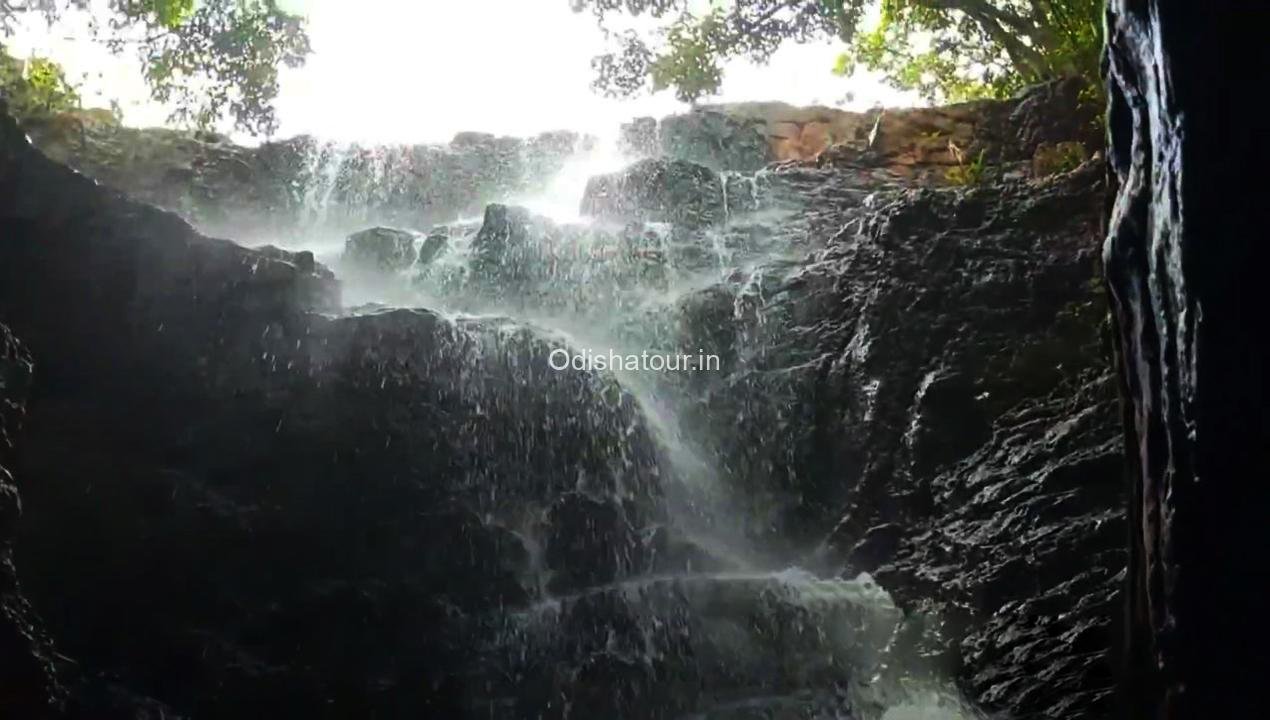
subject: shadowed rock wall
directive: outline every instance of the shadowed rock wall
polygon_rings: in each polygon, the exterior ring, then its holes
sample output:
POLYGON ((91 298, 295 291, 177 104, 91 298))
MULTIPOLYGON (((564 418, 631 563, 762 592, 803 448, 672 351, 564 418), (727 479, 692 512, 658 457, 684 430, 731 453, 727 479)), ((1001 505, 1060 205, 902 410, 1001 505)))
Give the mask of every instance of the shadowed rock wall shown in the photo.
POLYGON ((1270 61, 1270 9, 1265 4, 1224 1, 1200 4, 1159 0, 1113 0, 1108 5, 1107 81, 1110 98, 1111 163, 1120 187, 1105 248, 1107 281, 1113 293, 1118 332, 1131 478, 1128 707, 1130 717, 1179 719, 1264 716, 1266 705, 1263 677, 1270 666, 1270 633, 1265 617, 1265 586, 1270 573, 1270 393, 1264 274, 1269 263, 1264 165, 1270 159, 1257 92, 1270 61))

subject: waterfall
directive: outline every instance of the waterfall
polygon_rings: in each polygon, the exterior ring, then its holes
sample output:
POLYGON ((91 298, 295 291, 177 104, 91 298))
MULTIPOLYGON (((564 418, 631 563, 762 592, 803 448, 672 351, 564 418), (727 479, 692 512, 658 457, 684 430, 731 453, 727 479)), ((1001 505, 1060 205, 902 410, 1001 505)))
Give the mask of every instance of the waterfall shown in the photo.
MULTIPOLYGON (((700 390, 700 375, 620 369, 601 371, 633 399, 659 447, 666 473, 663 477, 666 543, 690 549, 690 560, 666 571, 625 572, 611 581, 561 591, 545 560, 547 544, 531 516, 500 519, 526 539, 539 596, 533 605, 468 619, 477 642, 472 684, 488 689, 477 710, 487 718, 530 718, 563 695, 571 698, 561 717, 657 717, 712 720, 753 717, 841 718, 845 720, 909 720, 974 717, 948 681, 912 678, 890 661, 905 616, 872 578, 822 578, 793 566, 787 553, 763 546, 754 527, 753 500, 729 485, 701 439, 711 428, 693 427, 684 414, 700 390)), ((737 353, 751 353, 762 325, 766 274, 805 251, 773 235, 771 218, 759 218, 766 175, 721 174, 725 222, 692 234, 667 223, 608 224, 579 214, 580 200, 591 176, 621 168, 625 161, 613 140, 578 149, 552 181, 508 200, 530 212, 498 215, 498 228, 485 228, 493 219, 462 218, 441 228, 415 227, 418 255, 429 260, 352 282, 356 301, 427 307, 459 324, 497 321, 501 331, 528 332, 560 347, 600 354, 683 353, 681 329, 684 303, 710 301, 712 291, 731 282, 735 294, 723 297, 723 317, 740 327, 737 353), (491 266, 491 247, 503 253, 491 266)), ((350 152, 327 144, 314 154, 304 201, 314 224, 331 223, 328 210, 350 152)), ((591 484, 579 477, 579 492, 592 493, 591 484)), ((600 499, 626 503, 629 496, 600 499)))
POLYGON ((328 222, 332 200, 351 151, 349 146, 337 143, 328 142, 314 145, 309 154, 307 167, 304 175, 305 183, 302 204, 304 212, 302 223, 309 228, 319 228, 328 222))

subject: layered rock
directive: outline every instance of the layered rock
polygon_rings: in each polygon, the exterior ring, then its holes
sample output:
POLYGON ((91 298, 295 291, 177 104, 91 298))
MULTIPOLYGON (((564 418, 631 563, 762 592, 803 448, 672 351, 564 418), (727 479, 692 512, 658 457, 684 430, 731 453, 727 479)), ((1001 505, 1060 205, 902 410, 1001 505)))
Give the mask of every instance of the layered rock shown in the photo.
POLYGON ((981 161, 993 165, 1010 164, 1009 171, 1027 174, 1031 160, 1037 152, 1050 153, 1059 142, 1075 142, 1082 148, 1074 160, 1057 167, 1042 167, 1041 175, 1069 170, 1102 148, 1101 130, 1096 118, 1102 109, 1081 98, 1082 81, 1072 79, 1036 86, 1007 101, 980 101, 928 108, 877 109, 861 113, 820 106, 799 107, 777 102, 752 102, 697 106, 689 113, 662 119, 642 118, 623 127, 623 142, 634 154, 684 159, 722 171, 751 172, 769 162, 816 160, 826 165, 884 170, 894 179, 938 185, 950 184, 950 171, 981 161))
POLYGON ((758 266, 684 305, 685 346, 709 342, 734 359, 709 387, 692 421, 731 483, 747 501, 752 533, 799 547, 827 535, 819 556, 822 567, 871 572, 908 608, 930 613, 944 663, 986 707, 1019 716, 1099 718, 1108 708, 1123 519, 1114 392, 1103 338, 1105 307, 1095 284, 1102 193, 1097 166, 1042 181, 1001 183, 974 190, 851 192, 851 175, 840 171, 777 171, 770 182, 788 189, 821 184, 820 195, 839 198, 839 210, 818 207, 777 232, 827 234, 804 260, 758 266))
POLYGON ((633 156, 665 156, 700 164, 719 172, 753 172, 765 166, 772 158, 762 123, 734 112, 732 107, 719 107, 699 106, 689 113, 667 117, 659 122, 653 118, 639 118, 622 127, 621 140, 623 148, 633 156))
POLYGON ((586 147, 590 140, 570 133, 545 133, 528 140, 462 132, 447 145, 364 146, 323 143, 305 136, 248 147, 235 144, 224 136, 159 128, 135 129, 105 121, 88 112, 57 116, 26 128, 35 144, 49 156, 139 200, 177 212, 202 229, 243 239, 290 238, 314 224, 328 223, 350 230, 375 222, 421 228, 479 212, 486 203, 534 188, 557 172, 567 158, 586 147))

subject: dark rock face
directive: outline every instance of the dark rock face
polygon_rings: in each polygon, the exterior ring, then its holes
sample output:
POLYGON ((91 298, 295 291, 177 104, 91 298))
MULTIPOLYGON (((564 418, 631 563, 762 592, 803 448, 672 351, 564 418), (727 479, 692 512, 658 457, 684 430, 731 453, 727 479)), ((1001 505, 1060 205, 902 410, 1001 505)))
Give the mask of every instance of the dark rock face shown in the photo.
POLYGON ((463 621, 502 606, 527 603, 537 593, 524 529, 536 527, 560 498, 579 491, 607 499, 637 532, 659 519, 658 460, 630 397, 599 375, 548 369, 548 344, 531 330, 496 321, 455 323, 423 310, 334 317, 311 312, 333 305, 334 282, 312 258, 276 250, 254 251, 202 236, 172 215, 124 199, 38 154, 6 116, 0 128, 0 320, 28 339, 38 370, 20 461, 13 469, 28 490, 17 548, 27 593, 75 667, 69 708, 76 717, 236 717, 259 713, 311 717, 462 716, 479 689, 465 686, 474 635, 458 635, 463 621))
POLYGON ((552 581, 553 590, 561 592, 608 583, 632 570, 638 558, 639 538, 620 506, 600 498, 579 493, 571 493, 560 497, 543 518, 548 528, 544 557, 549 568, 557 569, 552 581))
POLYGON ((635 163, 619 173, 592 178, 588 183, 582 202, 582 213, 602 219, 620 221, 663 221, 689 227, 697 227, 723 221, 725 214, 724 188, 720 176, 709 168, 682 160, 646 159, 635 163))
POLYGON ((395 272, 407 269, 413 265, 418 257, 418 253, 415 247, 416 235, 409 231, 383 227, 376 227, 354 233, 345 240, 344 261, 351 266, 363 271, 374 272, 395 272))
POLYGON ((1264 163, 1269 158, 1256 97, 1248 93, 1270 61, 1270 49, 1262 38, 1270 23, 1270 7, 1232 2, 1204 4, 1111 1, 1108 5, 1108 76, 1111 161, 1119 186, 1105 249, 1106 276, 1113 295, 1125 396, 1126 447, 1132 477, 1129 594, 1128 702, 1133 718, 1253 717, 1265 713, 1265 692, 1258 680, 1270 665, 1270 631, 1265 621, 1264 582, 1270 562, 1270 535, 1265 517, 1270 504, 1270 385, 1266 381, 1270 358, 1263 328, 1267 309, 1264 274, 1268 263, 1264 163))
POLYGON ((1081 97, 1084 82, 1077 77, 1054 81, 1033 87, 1024 92, 1009 115, 1009 126, 1015 131, 1010 143, 1016 157, 1031 157, 1043 146, 1075 141, 1091 149, 1099 149, 1102 143, 1100 116, 1104 108, 1081 97))
MULTIPOLYGON (((917 606, 927 608, 960 637, 955 650, 966 686, 980 701, 1013 717, 1105 718, 1113 696, 1113 665, 1108 651, 1115 645, 1125 526, 1120 470, 1123 461, 1118 435, 1114 382, 1105 371, 1074 378, 1049 397, 1026 400, 997 421, 991 441, 957 465, 930 480, 930 517, 914 536, 910 528, 896 553, 874 570, 877 580, 917 606)), ((851 558, 857 562, 877 562, 857 545, 851 558)))
POLYGON ((1025 717, 1100 718, 1109 706, 1117 575, 1123 567, 1119 438, 1104 332, 1105 306, 1094 282, 1102 195, 1097 167, 1091 166, 1044 181, 993 184, 973 191, 853 192, 846 173, 775 172, 773 186, 855 203, 857 221, 833 227, 845 215, 827 205, 801 214, 808 233, 829 233, 827 245, 800 261, 765 266, 685 302, 684 341, 720 344, 737 352, 728 372, 707 388, 693 426, 706 429, 718 463, 749 504, 753 534, 791 539, 795 547, 828 535, 820 556, 827 567, 870 572, 901 602, 941 617, 945 661, 984 706, 1025 717))
POLYGON ((0 323, 0 709, 6 716, 37 719, 53 716, 58 689, 54 680, 52 647, 19 584, 14 559, 14 541, 22 511, 21 500, 11 470, 14 450, 20 431, 25 409, 24 405, 31 381, 32 363, 27 351, 4 325, 0 323))

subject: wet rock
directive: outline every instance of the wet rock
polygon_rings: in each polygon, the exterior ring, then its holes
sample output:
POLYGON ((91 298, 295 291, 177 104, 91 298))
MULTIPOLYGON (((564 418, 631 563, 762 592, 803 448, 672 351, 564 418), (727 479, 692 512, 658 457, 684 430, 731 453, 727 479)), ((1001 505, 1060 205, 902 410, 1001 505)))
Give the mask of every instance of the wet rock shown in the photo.
POLYGON ((264 241, 290 235, 312 223, 330 223, 349 229, 378 223, 408 227, 424 227, 479 212, 486 203, 537 187, 560 170, 567 158, 589 146, 589 140, 570 132, 547 133, 528 139, 506 138, 478 133, 459 133, 449 145, 363 146, 323 143, 306 136, 267 142, 255 147, 239 146, 214 136, 162 128, 136 129, 113 123, 85 123, 59 116, 25 128, 45 153, 110 187, 181 215, 207 232, 222 236, 264 241))
POLYGON ((626 155, 639 158, 657 156, 659 148, 657 138, 657 119, 652 117, 640 117, 621 125, 619 136, 619 148, 626 155))
POLYGON ((847 553, 843 560, 849 572, 874 572, 879 565, 893 557, 906 533, 903 527, 895 523, 886 523, 869 528, 847 553))
POLYGON ((1270 628, 1265 621, 1262 579, 1270 575, 1270 536, 1266 522, 1270 485, 1262 481, 1270 467, 1270 356, 1264 330, 1268 307, 1264 273, 1270 259, 1264 239, 1267 219, 1263 166, 1270 158, 1261 130, 1259 99, 1249 92, 1270 60, 1270 49, 1261 39, 1270 25, 1270 7, 1225 1, 1205 5, 1115 0, 1107 4, 1107 50, 1103 66, 1107 81, 1109 157, 1118 185, 1105 248, 1106 276, 1115 308, 1130 485, 1129 510, 1128 631, 1124 677, 1126 706, 1153 717, 1245 717, 1264 713, 1265 691, 1258 679, 1269 666, 1270 628))
POLYGON ((14 555, 14 544, 22 511, 21 500, 12 470, 15 450, 25 412, 25 402, 32 380, 33 367, 30 356, 5 325, 0 324, 0 669, 0 709, 15 717, 28 717, 34 720, 54 717, 61 690, 55 680, 53 647, 38 617, 25 596, 18 579, 14 555))
POLYGON ((524 280, 533 272, 540 258, 544 243, 538 238, 555 229, 550 222, 533 214, 523 207, 492 204, 486 208, 481 228, 472 243, 472 270, 479 277, 495 280, 524 280))
POLYGON ((424 566, 421 570, 434 592, 457 607, 498 606, 524 605, 531 596, 530 559, 529 552, 522 538, 507 528, 483 520, 479 515, 460 505, 426 514, 430 541, 448 548, 449 552, 466 555, 472 562, 455 563, 453 557, 440 553, 420 553, 424 566))
POLYGON ((384 227, 376 227, 354 233, 346 239, 343 260, 349 266, 364 272, 398 272, 409 268, 414 264, 418 256, 415 246, 416 236, 414 232, 384 227))
POLYGON ((684 574, 738 571, 742 569, 737 563, 717 556, 676 529, 663 525, 659 525, 644 531, 638 556, 645 571, 655 575, 664 574, 684 574))
POLYGON ((737 355, 738 329, 735 320, 735 295, 733 290, 726 286, 715 286, 692 293, 678 303, 678 337, 679 347, 686 352, 696 354, 700 352, 719 356, 721 371, 730 371, 737 355))
POLYGON ((1116 641, 1119 580, 1126 557, 1123 549, 1124 523, 1115 395, 1110 375, 1105 371, 1081 378, 1049 397, 1027 401, 998 421, 992 440, 957 467, 932 480, 933 508, 924 533, 907 534, 898 550, 874 574, 899 597, 949 613, 955 608, 970 608, 961 633, 953 639, 967 683, 986 705, 1019 714, 1041 709, 1040 717, 1098 717, 1113 695, 1108 654, 1116 641))
MULTIPOLYGON (((0 160, 0 268, 0 320, 14 324, 54 380, 42 389, 20 470, 34 481, 19 551, 37 570, 30 592, 77 663, 176 713, 217 717, 270 710, 316 716, 561 717, 572 702, 611 715, 616 700, 649 716, 743 717, 753 710, 827 715, 887 707, 872 690, 902 613, 869 581, 744 572, 666 524, 659 448, 634 400, 602 373, 552 371, 546 354, 562 341, 506 318, 450 319, 423 309, 316 315, 311 289, 323 271, 312 258, 209 241, 169 217, 110 195, 38 157, 9 133, 0 160), (557 573, 543 598, 539 570, 557 573)), ((993 181, 979 189, 904 192, 900 167, 944 168, 951 150, 922 141, 932 112, 889 113, 843 154, 821 153, 819 166, 785 166, 763 172, 752 218, 742 183, 690 164, 652 160, 592 183, 587 200, 612 220, 677 224, 578 230, 499 204, 472 233, 471 289, 523 307, 608 312, 621 288, 660 289, 681 278, 706 286, 650 318, 638 340, 730 348, 726 370, 693 378, 683 432, 698 437, 721 487, 738 495, 735 523, 786 562, 800 562, 814 545, 829 573, 870 567, 910 615, 935 619, 908 629, 904 658, 931 658, 990 710, 1040 717, 1095 717, 1106 710, 1119 526, 1114 417, 1102 344, 1104 307, 1089 280, 1096 271, 1100 178, 1092 166, 1034 183, 993 181)), ((490 169, 460 159, 512 150, 494 138, 474 135, 424 162, 389 157, 393 170, 446 168, 428 187, 468 187, 490 169)), ((935 128, 986 143, 1008 137, 1007 103, 939 111, 935 128)), ((352 157, 332 193, 348 201, 378 197, 368 157, 352 157)), ((808 120, 798 137, 824 142, 819 120, 808 120)))
POLYGON ((526 545, 511 531, 576 489, 618 499, 633 524, 644 526, 660 514, 658 453, 632 399, 609 379, 586 372, 557 372, 546 365, 552 340, 501 319, 452 321, 422 309, 322 315, 328 299, 316 293, 330 274, 311 259, 274 249, 252 250, 200 235, 176 217, 119 196, 37 153, 7 116, 0 119, 0 319, 28 342, 42 399, 27 417, 23 451, 14 470, 26 489, 16 559, 28 597, 65 653, 86 676, 110 677, 121 692, 97 692, 80 684, 72 701, 85 717, 107 717, 122 696, 137 708, 166 707, 178 716, 221 717, 258 713, 359 717, 428 714, 435 708, 464 707, 463 682, 451 680, 470 658, 464 625, 506 606, 524 605, 535 591, 526 545))
POLYGON ((754 212, 762 207, 762 182, 754 176, 731 173, 725 173, 723 177, 725 196, 725 210, 727 217, 731 218, 744 213, 754 212))
POLYGON ((420 266, 428 266, 448 249, 450 240, 450 230, 444 226, 435 229, 426 235, 419 249, 416 263, 420 266))
POLYGON ((661 230, 633 222, 619 229, 606 225, 559 224, 519 206, 489 205, 480 228, 472 238, 468 285, 453 294, 471 293, 485 301, 493 299, 506 307, 582 315, 611 313, 614 306, 623 302, 622 293, 639 287, 665 289, 668 261, 673 259, 674 247, 661 230))
POLYGON ((613 221, 663 221, 696 228, 724 220, 723 188, 720 175, 706 167, 682 160, 644 159, 617 173, 594 177, 588 183, 582 202, 582 214, 613 221))
POLYGON ((767 142, 761 131, 762 123, 739 117, 707 107, 699 107, 688 113, 666 117, 658 125, 658 143, 663 156, 699 164, 717 171, 753 172, 765 166, 771 158, 767 142))
MULTIPOLYGON (((844 174, 772 171, 774 189, 838 198, 839 206, 820 206, 775 229, 782 234, 824 233, 827 242, 801 259, 761 265, 739 279, 730 309, 738 356, 730 371, 712 380, 687 425, 705 437, 728 484, 744 500, 749 532, 773 544, 789 539, 791 554, 824 538, 828 566, 851 571, 869 568, 904 607, 952 617, 945 653, 962 659, 958 672, 976 700, 1018 715, 1093 718, 1108 710, 1117 577, 1125 561, 1114 540, 1123 535, 1113 386, 1109 382, 1105 305, 1095 283, 1102 190, 1097 168, 1087 167, 1041 181, 1000 183, 980 191, 879 191, 852 208, 844 174), (1081 608, 1081 613, 1050 616, 1029 598, 1081 608)), ((721 299, 713 323, 728 322, 721 299)))
POLYGON ((620 505, 580 493, 567 493, 558 499, 547 511, 543 521, 545 536, 544 560, 553 573, 551 588, 557 592, 566 592, 587 586, 608 583, 631 572, 638 560, 639 538, 620 505))
MULTIPOLYGON (((521 711, 548 709, 548 717, 561 717, 563 708, 537 697, 537 688, 552 688, 552 698, 582 702, 611 713, 618 700, 621 708, 639 707, 640 717, 672 718, 713 709, 740 711, 744 700, 774 699, 790 695, 864 700, 868 681, 876 675, 881 655, 869 648, 882 648, 894 632, 902 615, 869 581, 823 580, 793 571, 771 574, 700 575, 634 579, 544 603, 512 620, 485 655, 498 664, 502 676, 524 678, 518 688, 532 698, 521 711)), ((819 701, 794 706, 826 708, 819 701)))

